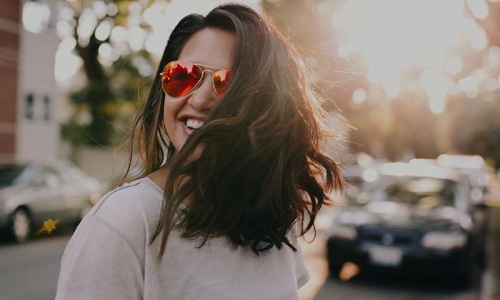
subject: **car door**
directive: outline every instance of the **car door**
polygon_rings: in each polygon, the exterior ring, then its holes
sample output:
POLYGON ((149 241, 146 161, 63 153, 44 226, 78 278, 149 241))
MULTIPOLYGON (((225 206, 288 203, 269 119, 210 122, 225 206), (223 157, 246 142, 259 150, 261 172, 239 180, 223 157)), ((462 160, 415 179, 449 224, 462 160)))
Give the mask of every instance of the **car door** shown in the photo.
POLYGON ((32 214, 33 219, 36 225, 44 220, 49 218, 56 219, 59 217, 60 209, 60 203, 62 196, 60 189, 61 180, 57 173, 50 167, 46 165, 39 165, 34 168, 33 175, 29 183, 29 192, 26 196, 26 200, 29 204, 28 206, 32 214))
POLYGON ((90 179, 82 172, 77 168, 70 164, 65 162, 60 162, 54 167, 60 175, 61 181, 60 189, 63 196, 63 201, 61 204, 64 209, 64 218, 70 220, 76 220, 80 218, 83 211, 91 206, 90 198, 92 193, 94 192, 89 184, 90 179))

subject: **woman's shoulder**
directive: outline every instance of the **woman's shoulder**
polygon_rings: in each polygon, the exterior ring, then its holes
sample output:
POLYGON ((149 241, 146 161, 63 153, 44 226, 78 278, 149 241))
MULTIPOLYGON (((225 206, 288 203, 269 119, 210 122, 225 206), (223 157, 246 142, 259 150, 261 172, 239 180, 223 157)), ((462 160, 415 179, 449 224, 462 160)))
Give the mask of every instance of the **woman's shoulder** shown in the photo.
POLYGON ((99 200, 88 214, 89 218, 96 218, 117 230, 123 232, 139 231, 144 232, 144 230, 149 231, 156 225, 163 199, 163 193, 161 189, 152 182, 149 178, 145 177, 123 185, 109 192, 99 200))
POLYGON ((163 191, 147 177, 145 177, 125 184, 109 192, 98 201, 95 206, 95 214, 118 213, 116 214, 129 212, 137 213, 137 209, 147 209, 150 207, 156 207, 161 206, 163 195, 163 191))

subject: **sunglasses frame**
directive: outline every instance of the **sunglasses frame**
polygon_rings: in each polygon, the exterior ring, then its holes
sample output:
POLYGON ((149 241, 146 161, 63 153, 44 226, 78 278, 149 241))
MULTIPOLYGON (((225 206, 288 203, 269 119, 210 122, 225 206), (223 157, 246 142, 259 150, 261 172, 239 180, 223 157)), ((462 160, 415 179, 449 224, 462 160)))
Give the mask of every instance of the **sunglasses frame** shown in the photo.
POLYGON ((215 87, 214 80, 214 75, 219 71, 223 70, 231 72, 231 70, 229 69, 217 67, 206 65, 195 63, 187 61, 179 61, 175 60, 168 63, 167 63, 163 69, 163 72, 162 72, 158 75, 161 76, 161 83, 162 89, 166 95, 167 95, 171 98, 175 99, 183 97, 188 95, 199 87, 203 81, 205 74, 205 72, 211 72, 212 74, 211 82, 212 84, 212 89, 219 99, 223 97, 219 95, 215 87), (164 87, 163 80, 163 75, 165 70, 169 64, 174 63, 186 63, 191 64, 197 66, 202 70, 202 74, 196 85, 185 94, 180 96, 174 97, 169 95, 165 89, 164 87), (206 69, 204 68, 210 68, 210 69, 206 69), (213 70, 209 70, 211 69, 215 69, 213 70))

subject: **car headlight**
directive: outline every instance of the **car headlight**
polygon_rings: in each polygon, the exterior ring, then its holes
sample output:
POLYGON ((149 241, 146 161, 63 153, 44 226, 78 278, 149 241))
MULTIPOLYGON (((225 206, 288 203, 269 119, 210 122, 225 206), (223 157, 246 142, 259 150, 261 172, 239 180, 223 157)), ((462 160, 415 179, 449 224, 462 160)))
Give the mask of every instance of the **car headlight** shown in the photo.
POLYGON ((425 234, 422 240, 422 246, 429 248, 433 248, 443 250, 449 250, 462 247, 467 243, 467 237, 465 234, 458 232, 430 232, 425 234))
POLYGON ((330 232, 330 237, 341 239, 343 239, 354 240, 357 236, 357 232, 355 228, 341 224, 335 224, 331 227, 330 232))

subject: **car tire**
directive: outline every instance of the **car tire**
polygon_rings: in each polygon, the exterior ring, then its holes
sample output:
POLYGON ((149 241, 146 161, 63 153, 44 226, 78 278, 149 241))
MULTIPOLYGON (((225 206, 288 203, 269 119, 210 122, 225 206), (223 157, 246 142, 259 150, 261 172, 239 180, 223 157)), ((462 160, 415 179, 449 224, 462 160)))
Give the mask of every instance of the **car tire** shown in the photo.
POLYGON ((27 241, 31 235, 32 221, 31 217, 27 210, 23 208, 18 208, 12 213, 11 218, 11 227, 10 225, 12 239, 13 238, 16 242, 21 243, 27 241))

